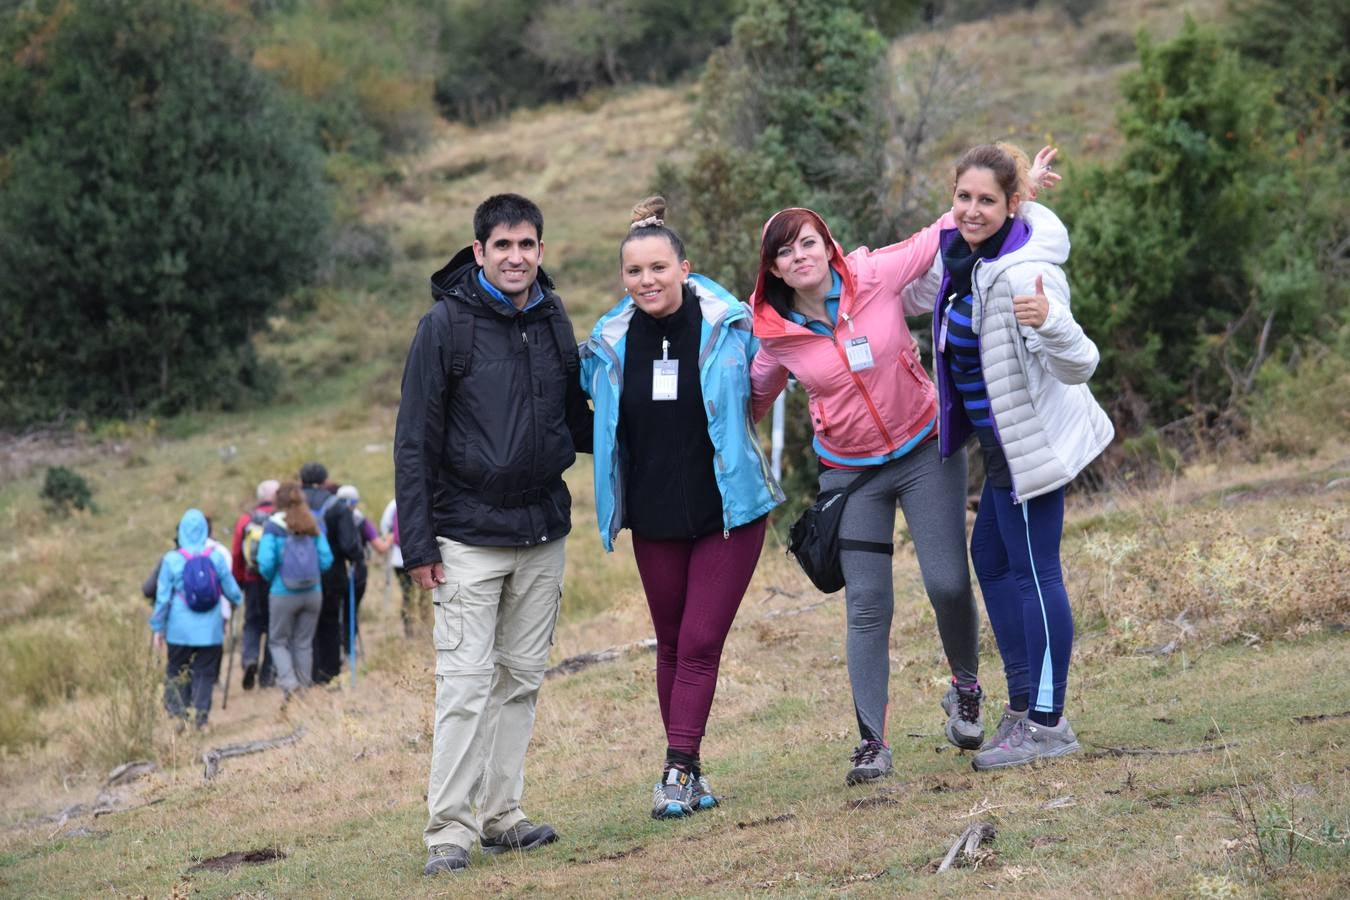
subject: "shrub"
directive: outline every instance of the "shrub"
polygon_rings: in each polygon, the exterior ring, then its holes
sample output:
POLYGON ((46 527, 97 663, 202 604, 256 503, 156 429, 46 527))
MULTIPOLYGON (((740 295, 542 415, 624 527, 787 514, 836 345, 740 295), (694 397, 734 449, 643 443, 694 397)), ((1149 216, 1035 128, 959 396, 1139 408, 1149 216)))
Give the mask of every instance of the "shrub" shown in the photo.
POLYGON ((228 19, 193 0, 108 0, 98 3, 27 5, 0 32, 0 382, 0 423, 49 420, 69 411, 102 417, 175 410, 214 401, 223 395, 256 395, 263 387, 248 380, 255 361, 249 339, 279 298, 311 275, 323 241, 327 208, 317 160, 300 121, 269 78, 236 56, 228 19))
POLYGON ((92 497, 92 492, 86 480, 77 473, 62 466, 47 467, 43 486, 40 496, 49 512, 58 515, 67 515, 74 509, 96 511, 92 497))

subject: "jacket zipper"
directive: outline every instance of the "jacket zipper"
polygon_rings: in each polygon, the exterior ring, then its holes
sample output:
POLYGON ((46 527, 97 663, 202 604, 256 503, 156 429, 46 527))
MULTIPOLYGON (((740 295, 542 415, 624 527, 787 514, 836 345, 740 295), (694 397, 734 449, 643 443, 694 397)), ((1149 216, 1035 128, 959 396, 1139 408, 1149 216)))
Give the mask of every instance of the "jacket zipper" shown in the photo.
MULTIPOLYGON (((1009 477, 1013 484, 1010 494, 1013 504, 1018 506, 1021 502, 1017 492, 1015 477, 1002 440, 998 426, 996 414, 992 402, 992 395, 989 391, 988 381, 985 371, 981 330, 976 332, 977 352, 979 356, 981 368, 981 376, 985 379, 986 393, 990 399, 990 419, 995 437, 1008 465, 1009 477)), ((971 282, 973 305, 978 304, 980 309, 981 326, 983 326, 983 299, 979 293, 976 277, 981 260, 977 261, 972 269, 971 282)))

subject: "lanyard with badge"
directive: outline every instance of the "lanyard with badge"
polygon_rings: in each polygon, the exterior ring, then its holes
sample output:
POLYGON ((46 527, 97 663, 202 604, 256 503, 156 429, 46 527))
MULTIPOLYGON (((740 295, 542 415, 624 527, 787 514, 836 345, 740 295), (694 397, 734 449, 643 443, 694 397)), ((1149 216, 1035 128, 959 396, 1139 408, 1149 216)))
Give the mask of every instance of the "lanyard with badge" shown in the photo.
MULTIPOLYGON (((846 339, 845 348, 849 365, 851 371, 858 372, 872 368, 875 364, 869 341, 865 335, 846 339)), ((849 332, 853 334, 854 328, 852 320, 848 315, 841 312, 840 316, 844 319, 849 328, 849 332)))
POLYGON ((677 399, 678 374, 678 359, 672 360, 668 358, 669 342, 667 338, 662 337, 662 358, 653 362, 652 401, 665 401, 677 399))

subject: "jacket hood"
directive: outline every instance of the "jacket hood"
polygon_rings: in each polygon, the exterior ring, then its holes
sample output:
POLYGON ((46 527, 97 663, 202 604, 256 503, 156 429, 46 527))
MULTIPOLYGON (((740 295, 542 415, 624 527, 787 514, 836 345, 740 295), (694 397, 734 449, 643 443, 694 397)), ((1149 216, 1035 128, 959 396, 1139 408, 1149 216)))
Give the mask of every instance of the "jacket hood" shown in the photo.
MULTIPOLYGON (((468 245, 454 255, 451 260, 431 277, 432 301, 439 301, 452 293, 461 300, 494 309, 488 302, 489 298, 474 277, 479 269, 473 250, 473 245, 468 245)), ((541 266, 538 270, 536 281, 543 289, 546 295, 552 295, 555 291, 553 280, 541 266)))
POLYGON ((1044 263, 1062 267, 1069 257, 1070 245, 1068 232, 1064 225, 1049 208, 1035 202, 1024 202, 1019 209, 1018 217, 1025 223, 1028 233, 1021 243, 997 257, 980 265, 977 276, 982 285, 990 284, 1009 268, 1020 263, 1044 263))
MULTIPOLYGON (((799 334, 807 335, 813 332, 782 317, 765 298, 765 288, 768 271, 761 262, 754 289, 749 300, 755 334, 760 337, 772 337, 799 334)), ((846 296, 850 301, 854 291, 853 276, 844 262, 845 253, 842 247, 834 237, 822 216, 809 208, 795 207, 781 210, 766 220, 761 230, 761 242, 770 226, 780 215, 796 211, 805 211, 815 218, 823 230, 823 236, 830 248, 828 263, 832 269, 840 273, 844 284, 841 299, 841 309, 848 312, 844 305, 846 296)))
POLYGON ((179 547, 192 553, 200 553, 205 547, 207 536, 207 525, 206 518, 202 512, 195 508, 190 508, 183 515, 178 526, 178 541, 179 547))

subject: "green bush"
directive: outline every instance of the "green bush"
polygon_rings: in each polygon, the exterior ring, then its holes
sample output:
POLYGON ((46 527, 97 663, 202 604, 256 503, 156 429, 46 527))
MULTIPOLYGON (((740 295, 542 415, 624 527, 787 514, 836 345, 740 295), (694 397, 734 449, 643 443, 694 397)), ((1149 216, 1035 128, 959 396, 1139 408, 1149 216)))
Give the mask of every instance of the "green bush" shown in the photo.
POLYGON ((74 509, 95 511, 96 507, 92 499, 92 492, 86 480, 77 473, 62 466, 47 467, 40 496, 49 512, 58 515, 67 515, 74 509))
POLYGON ((327 204, 316 156, 302 122, 268 77, 237 56, 231 20, 194 0, 104 0, 98 3, 31 3, 0 24, 0 389, 0 423, 53 420, 71 413, 100 416, 166 412, 264 394, 269 383, 257 377, 250 339, 280 297, 312 275, 324 238, 327 204))

